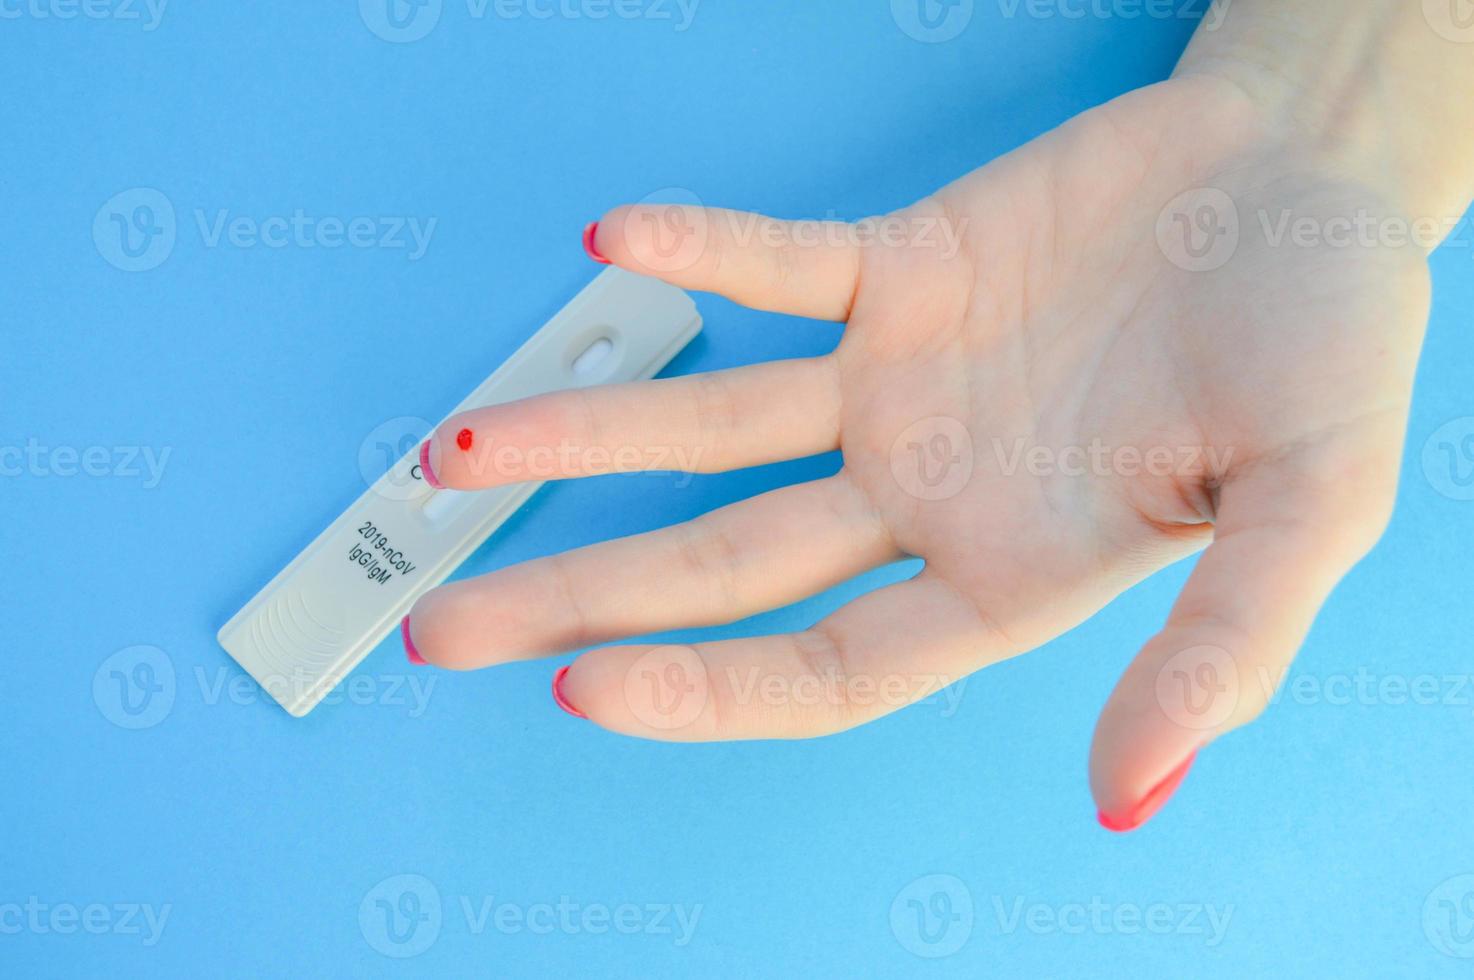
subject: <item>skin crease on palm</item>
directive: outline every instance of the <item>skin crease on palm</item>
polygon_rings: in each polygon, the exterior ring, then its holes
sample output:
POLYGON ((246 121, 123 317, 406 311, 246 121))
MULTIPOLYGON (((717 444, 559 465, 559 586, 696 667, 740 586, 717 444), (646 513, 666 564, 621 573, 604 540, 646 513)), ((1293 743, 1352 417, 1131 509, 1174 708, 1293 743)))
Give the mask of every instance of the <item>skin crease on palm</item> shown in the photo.
MULTIPOLYGON (((779 677, 795 693, 801 678, 932 678, 908 690, 913 697, 1055 638, 1155 571, 1206 548, 1165 625, 1136 656, 1103 711, 1091 751, 1090 784, 1102 814, 1129 814, 1204 744, 1258 716, 1333 587, 1376 541, 1391 514, 1416 362, 1430 302, 1425 248, 1384 243, 1349 247, 1271 241, 1258 217, 1461 215, 1474 181, 1467 144, 1442 148, 1461 162, 1427 172, 1428 141, 1406 157, 1380 150, 1378 106, 1399 93, 1360 98, 1354 83, 1369 61, 1418 60, 1407 98, 1473 78, 1474 44, 1459 48, 1395 5, 1366 1, 1361 23, 1308 2, 1240 2, 1216 38, 1198 37, 1173 78, 1098 107, 890 217, 897 227, 955 230, 960 249, 869 243, 720 211, 618 208, 601 218, 593 246, 617 265, 759 308, 848 323, 838 348, 825 357, 541 398, 464 414, 439 428, 429 448, 437 477, 462 491, 520 481, 531 474, 456 449, 462 427, 490 446, 678 447, 699 471, 719 471, 837 449, 844 455, 839 474, 735 504, 688 524, 539 560, 430 591, 410 613, 414 645, 432 665, 465 670, 653 632, 728 622, 795 601, 906 554, 926 560, 919 576, 856 599, 804 633, 671 647, 639 642, 585 652, 561 681, 561 694, 596 724, 631 735, 678 740, 809 737, 844 730, 902 706, 895 698, 754 698, 750 677, 779 677), (1168 203, 1207 187, 1231 200, 1242 224, 1233 255, 1209 270, 1174 261, 1158 230, 1168 203), (957 425, 946 447, 970 453, 971 475, 940 500, 897 478, 896 450, 917 432, 924 448, 940 423, 957 425), (1016 446, 1064 450, 1092 446, 1193 450, 1197 466, 1040 469, 1017 463, 1016 446), (660 696, 632 675, 687 670, 701 697, 678 725, 661 724, 648 699, 660 696), (1187 715, 1171 705, 1174 677, 1204 678, 1219 701, 1187 715), (1317 68, 1278 53, 1278 46, 1318 47, 1317 68), (685 230, 673 252, 656 232, 685 230), (1321 126, 1306 124, 1304 104, 1315 104, 1321 126)), ((1412 134, 1442 122, 1405 113, 1412 134)), ((577 463, 555 479, 605 471, 577 463)))

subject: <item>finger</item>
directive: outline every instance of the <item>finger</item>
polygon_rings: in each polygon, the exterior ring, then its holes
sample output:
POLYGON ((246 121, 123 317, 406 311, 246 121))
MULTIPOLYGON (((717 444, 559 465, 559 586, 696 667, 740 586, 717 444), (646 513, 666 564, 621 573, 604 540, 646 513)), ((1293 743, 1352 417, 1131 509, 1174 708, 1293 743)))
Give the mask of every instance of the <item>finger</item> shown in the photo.
POLYGON ((730 640, 688 646, 647 644, 603 648, 583 655, 555 676, 554 697, 562 706, 610 730, 642 737, 675 741, 813 737, 846 729, 935 694, 979 667, 1018 652, 1004 635, 988 627, 973 606, 953 589, 924 572, 917 578, 877 590, 848 604, 810 630, 801 633, 730 640))
POLYGON ((863 495, 843 476, 787 487, 714 511, 688 523, 540 559, 432 590, 418 601, 409 617, 412 647, 419 656, 438 666, 465 669, 563 652, 613 638, 732 621, 812 595, 901 555, 863 495))
POLYGON ((789 222, 744 212, 676 205, 619 206, 586 230, 585 243, 593 257, 685 288, 717 293, 748 307, 825 320, 847 321, 859 279, 860 248, 846 223, 837 222, 789 222))
POLYGON ((558 392, 461 413, 441 424, 421 448, 421 465, 430 484, 469 491, 514 483, 647 470, 715 472, 827 452, 838 447, 840 397, 834 362, 829 357, 772 362, 708 374, 558 392))
POLYGON ((1102 824, 1113 830, 1131 830, 1145 822, 1173 794, 1202 746, 1257 717, 1267 706, 1327 597, 1341 578, 1370 548, 1384 528, 1395 488, 1387 480, 1370 470, 1318 485, 1303 474, 1272 466, 1225 488, 1214 543, 1204 552, 1161 632, 1150 640, 1126 671, 1101 714, 1093 740, 1090 777, 1102 824))

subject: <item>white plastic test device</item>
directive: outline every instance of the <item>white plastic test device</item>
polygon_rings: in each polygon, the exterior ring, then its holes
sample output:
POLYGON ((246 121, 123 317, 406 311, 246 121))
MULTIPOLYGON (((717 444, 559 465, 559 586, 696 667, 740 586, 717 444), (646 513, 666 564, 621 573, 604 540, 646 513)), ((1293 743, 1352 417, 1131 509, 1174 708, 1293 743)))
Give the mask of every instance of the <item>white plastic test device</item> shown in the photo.
MULTIPOLYGON (((223 648, 293 716, 302 717, 318 704, 404 617, 421 594, 439 584, 522 505, 542 484, 526 483, 477 492, 436 491, 423 480, 416 445, 219 630, 218 639, 223 648)), ((647 379, 659 372, 701 329, 701 319, 691 298, 678 288, 613 267, 601 273, 451 413, 563 389, 647 379)))

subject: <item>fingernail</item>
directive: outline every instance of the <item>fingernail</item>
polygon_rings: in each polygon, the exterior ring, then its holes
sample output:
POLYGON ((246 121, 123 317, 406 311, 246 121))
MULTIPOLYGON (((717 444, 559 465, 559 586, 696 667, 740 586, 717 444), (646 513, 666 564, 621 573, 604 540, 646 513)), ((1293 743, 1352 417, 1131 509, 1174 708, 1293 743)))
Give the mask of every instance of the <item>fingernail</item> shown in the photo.
POLYGON ((562 683, 571 668, 567 664, 556 672, 552 681, 552 695, 555 702, 563 711, 577 718, 587 718, 587 716, 572 705, 563 694, 562 683))
POLYGON ((597 220, 587 225, 583 233, 583 247, 590 258, 599 263, 607 265, 613 263, 599 252, 595 244, 595 238, 599 224, 597 220))
POLYGON ((434 489, 445 489, 445 485, 436 477, 430 462, 430 440, 425 440, 420 448, 419 456, 422 473, 426 482, 434 489))
POLYGON ((410 663, 417 665, 427 665, 428 663, 418 652, 412 640, 410 629, 410 618, 407 614, 401 621, 401 636, 406 655, 410 663))
POLYGON ((1126 832, 1136 829, 1148 821, 1171 797, 1184 779, 1196 756, 1196 750, 1151 789, 1133 806, 1120 813, 1109 814, 1104 811, 1098 811, 1098 820, 1103 827, 1114 832, 1126 832))

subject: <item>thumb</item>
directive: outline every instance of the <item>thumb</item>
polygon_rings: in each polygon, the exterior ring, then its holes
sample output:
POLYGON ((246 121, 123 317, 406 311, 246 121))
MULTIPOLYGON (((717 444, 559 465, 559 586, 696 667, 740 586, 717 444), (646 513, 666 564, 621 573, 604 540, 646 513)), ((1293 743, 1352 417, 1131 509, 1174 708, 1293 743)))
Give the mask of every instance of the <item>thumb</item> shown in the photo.
POLYGON ((1213 543, 1203 554, 1163 628, 1139 653, 1115 688, 1096 726, 1091 753, 1090 782, 1103 827, 1126 832, 1146 822, 1178 788, 1202 746, 1257 717, 1271 700, 1319 610, 1336 584, 1376 541, 1385 526, 1395 492, 1395 467, 1363 468, 1330 481, 1267 462, 1224 487, 1213 543))

